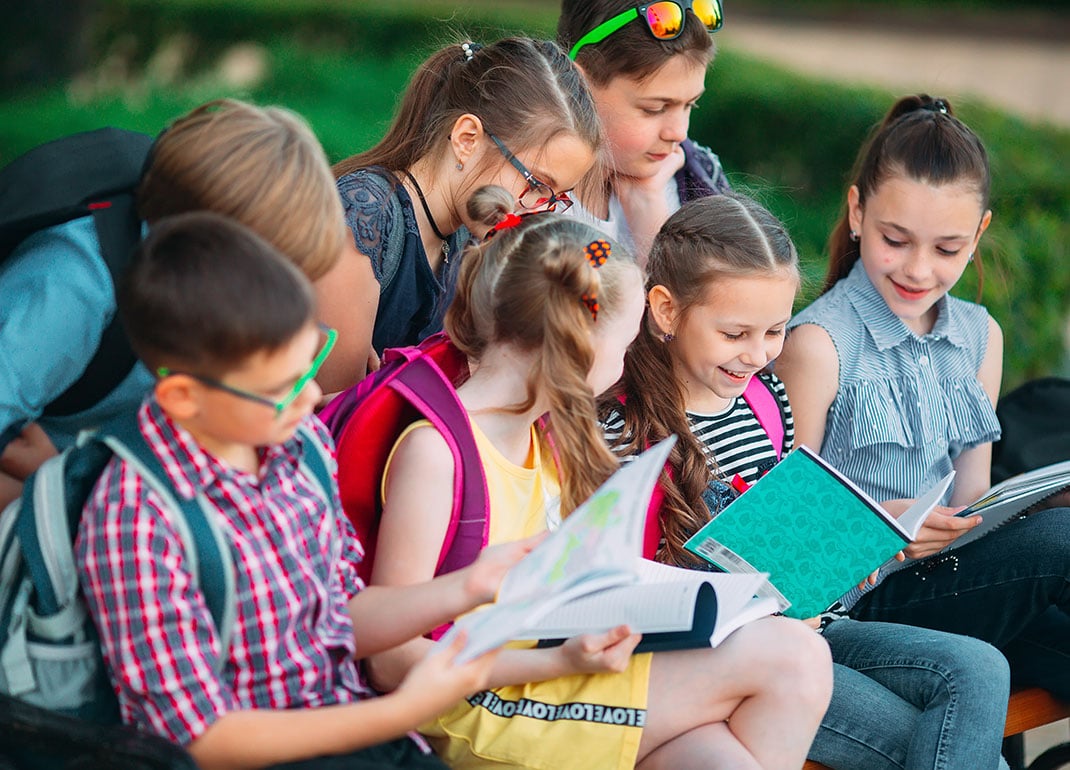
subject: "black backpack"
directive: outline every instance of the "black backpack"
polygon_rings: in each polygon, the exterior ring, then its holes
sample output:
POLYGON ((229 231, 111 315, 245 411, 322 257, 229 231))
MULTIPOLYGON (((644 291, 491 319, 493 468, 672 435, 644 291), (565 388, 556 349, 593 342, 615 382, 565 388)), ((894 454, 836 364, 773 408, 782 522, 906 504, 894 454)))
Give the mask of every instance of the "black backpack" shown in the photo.
MULTIPOLYGON (((142 232, 134 197, 154 139, 146 134, 114 128, 105 128, 60 138, 30 150, 0 170, 0 264, 10 256, 19 243, 36 231, 93 214, 103 257, 114 284, 124 269, 142 232)), ((81 377, 45 407, 44 415, 63 416, 83 411, 103 399, 128 375, 136 360, 116 315, 103 333, 101 344, 81 377)), ((18 301, 14 298, 0 298, 0 302, 18 301)))
POLYGON ((992 482, 997 483, 1011 476, 1050 464, 1070 459, 1070 378, 1048 377, 1025 382, 999 399, 996 410, 1002 429, 1001 439, 993 445, 992 482))

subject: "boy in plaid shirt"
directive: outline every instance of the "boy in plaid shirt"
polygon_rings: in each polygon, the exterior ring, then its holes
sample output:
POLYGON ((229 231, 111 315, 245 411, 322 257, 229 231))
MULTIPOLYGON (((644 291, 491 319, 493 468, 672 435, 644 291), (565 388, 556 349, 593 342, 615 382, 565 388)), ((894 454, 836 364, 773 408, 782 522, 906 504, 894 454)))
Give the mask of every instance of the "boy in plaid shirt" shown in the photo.
POLYGON ((459 667, 451 663, 460 646, 426 657, 397 692, 377 697, 362 679, 356 660, 411 639, 494 597, 503 573, 530 545, 508 545, 466 569, 418 586, 365 588, 355 572, 363 551, 338 503, 336 485, 325 491, 300 465, 301 457, 331 444, 326 430, 310 413, 322 394, 313 379, 334 340, 334 333, 315 324, 313 290, 299 271, 267 244, 240 225, 213 214, 199 213, 161 220, 141 246, 118 294, 119 311, 136 352, 159 380, 139 411, 138 423, 179 495, 204 494, 219 516, 236 572, 236 617, 230 649, 221 650, 220 639, 174 525, 173 514, 128 463, 114 458, 97 484, 85 508, 76 543, 80 577, 125 721, 183 744, 203 767, 347 767, 445 767, 404 733, 485 685, 493 653, 459 667))

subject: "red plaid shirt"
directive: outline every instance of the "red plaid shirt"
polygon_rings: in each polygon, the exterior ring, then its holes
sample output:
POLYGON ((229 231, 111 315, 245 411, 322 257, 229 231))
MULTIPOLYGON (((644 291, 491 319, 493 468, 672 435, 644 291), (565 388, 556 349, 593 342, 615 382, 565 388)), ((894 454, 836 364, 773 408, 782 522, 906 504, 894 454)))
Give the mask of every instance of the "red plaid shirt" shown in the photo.
MULTIPOLYGON (((363 587, 355 568, 363 554, 351 525, 341 513, 335 484, 325 500, 317 484, 298 467, 302 454, 316 451, 300 433, 284 444, 264 449, 259 477, 228 467, 201 449, 188 433, 172 423, 151 398, 139 411, 139 425, 160 458, 174 488, 185 497, 201 491, 218 513, 236 571, 236 625, 221 675, 216 670, 221 644, 202 594, 197 588, 169 509, 124 461, 111 461, 85 508, 76 544, 80 577, 125 721, 186 745, 201 734, 217 719, 230 710, 309 707, 353 701, 372 692, 362 681, 354 660, 354 636, 346 602, 363 587)), ((318 441, 330 446, 330 438, 317 419, 305 422, 318 441)))

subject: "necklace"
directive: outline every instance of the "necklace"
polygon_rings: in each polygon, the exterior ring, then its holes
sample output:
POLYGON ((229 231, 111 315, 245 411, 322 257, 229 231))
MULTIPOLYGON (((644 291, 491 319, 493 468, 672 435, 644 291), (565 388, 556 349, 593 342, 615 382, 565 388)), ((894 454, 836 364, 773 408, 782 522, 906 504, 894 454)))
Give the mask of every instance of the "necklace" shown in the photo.
POLYGON ((444 262, 448 264, 449 258, 449 245, 447 236, 442 233, 437 224, 431 212, 423 191, 413 175, 407 170, 402 171, 411 183, 418 198, 427 219, 433 232, 442 242, 442 253, 444 262))

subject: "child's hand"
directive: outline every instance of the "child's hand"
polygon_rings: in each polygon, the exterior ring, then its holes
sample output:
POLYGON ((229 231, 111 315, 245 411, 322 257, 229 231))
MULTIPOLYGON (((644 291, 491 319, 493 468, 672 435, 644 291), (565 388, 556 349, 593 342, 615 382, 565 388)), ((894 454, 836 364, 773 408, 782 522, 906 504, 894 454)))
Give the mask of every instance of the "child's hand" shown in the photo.
POLYGON ((494 600, 503 579, 508 570, 544 539, 548 533, 542 532, 526 539, 501 544, 484 549, 474 563, 466 568, 467 572, 464 584, 464 589, 474 607, 494 600))
POLYGON ((422 705, 427 707, 436 714, 473 693, 486 688, 499 649, 493 650, 460 666, 454 661, 466 644, 467 634, 461 630, 445 649, 432 648, 431 652, 412 667, 396 691, 419 698, 422 705))
MULTIPOLYGON (((858 584, 858 588, 864 591, 876 585, 880 574, 880 568, 871 573, 868 577, 858 584)), ((900 562, 905 561, 906 557, 903 551, 900 551, 895 554, 895 559, 900 562)))
POLYGON ((627 667, 632 653, 642 638, 642 634, 632 634, 628 626, 623 625, 601 634, 586 634, 568 639, 559 649, 571 671, 575 673, 620 673, 627 667))
POLYGON ((963 517, 954 516, 964 507, 949 507, 939 506, 933 510, 922 526, 914 542, 904 550, 905 555, 913 559, 923 558, 940 551, 965 532, 982 523, 979 515, 963 517))
POLYGON ((17 480, 23 481, 47 460, 58 453, 45 431, 35 423, 27 423, 16 437, 9 442, 0 455, 0 471, 17 480))

